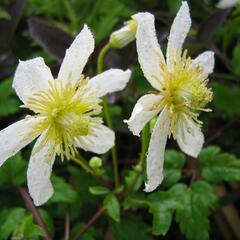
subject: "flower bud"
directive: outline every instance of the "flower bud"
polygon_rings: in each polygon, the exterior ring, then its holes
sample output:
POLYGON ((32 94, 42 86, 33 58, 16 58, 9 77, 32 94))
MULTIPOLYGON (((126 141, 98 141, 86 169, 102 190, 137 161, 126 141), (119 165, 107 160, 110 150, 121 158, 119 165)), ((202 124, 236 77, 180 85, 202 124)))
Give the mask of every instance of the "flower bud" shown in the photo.
POLYGON ((124 47, 131 42, 135 40, 135 36, 137 28, 137 23, 135 20, 131 19, 132 20, 127 21, 123 27, 116 31, 115 31, 111 34, 109 42, 113 48, 122 48, 124 47))
POLYGON ((89 162, 90 167, 95 168, 100 168, 102 165, 102 159, 96 156, 95 156, 91 158, 89 162))

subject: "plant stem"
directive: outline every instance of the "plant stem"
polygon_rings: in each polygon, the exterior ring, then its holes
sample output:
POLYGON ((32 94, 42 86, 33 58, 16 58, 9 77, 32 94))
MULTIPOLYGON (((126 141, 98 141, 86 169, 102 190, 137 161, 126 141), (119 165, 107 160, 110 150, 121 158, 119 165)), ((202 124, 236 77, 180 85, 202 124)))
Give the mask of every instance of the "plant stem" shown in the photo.
POLYGON ((87 161, 79 154, 78 153, 78 157, 75 157, 71 156, 71 160, 78 164, 79 165, 85 170, 95 176, 96 176, 96 174, 93 169, 89 166, 87 161))
POLYGON ((103 70, 103 66, 104 58, 106 54, 111 48, 111 44, 109 43, 107 43, 102 49, 100 53, 99 54, 97 61, 97 73, 100 74, 103 70))
MULTIPOLYGON (((116 146, 114 145, 112 149, 111 150, 113 166, 114 180, 115 184, 115 188, 118 188, 120 184, 119 178, 118 163, 116 146)), ((106 54, 111 48, 111 44, 109 43, 107 43, 103 48, 100 53, 98 57, 97 64, 97 73, 100 74, 103 70, 103 66, 104 58, 106 54)), ((109 128, 113 129, 113 126, 106 98, 104 96, 102 101, 103 107, 103 113, 107 124, 109 128)))
POLYGON ((111 190, 111 187, 109 183, 104 180, 101 176, 96 173, 94 169, 90 167, 87 161, 79 154, 78 153, 78 157, 71 157, 71 160, 79 165, 86 171, 95 177, 102 185, 106 187, 110 190, 111 190))
POLYGON ((18 191, 19 191, 25 204, 27 209, 31 212, 33 216, 35 221, 40 227, 43 230, 45 237, 46 240, 52 240, 52 238, 48 231, 48 230, 41 217, 37 209, 33 203, 31 198, 30 197, 26 188, 22 187, 18 187, 18 191))
POLYGON ((76 240, 77 240, 81 239, 82 235, 98 220, 105 211, 105 207, 104 209, 103 207, 99 209, 92 217, 88 222, 81 230, 75 239, 76 240))
POLYGON ((141 149, 140 160, 139 165, 144 169, 146 164, 145 163, 146 155, 148 148, 149 142, 150 124, 148 123, 144 128, 142 131, 141 138, 141 149))
POLYGON ((64 240, 69 240, 70 238, 70 211, 68 206, 67 205, 65 212, 65 229, 64 240))

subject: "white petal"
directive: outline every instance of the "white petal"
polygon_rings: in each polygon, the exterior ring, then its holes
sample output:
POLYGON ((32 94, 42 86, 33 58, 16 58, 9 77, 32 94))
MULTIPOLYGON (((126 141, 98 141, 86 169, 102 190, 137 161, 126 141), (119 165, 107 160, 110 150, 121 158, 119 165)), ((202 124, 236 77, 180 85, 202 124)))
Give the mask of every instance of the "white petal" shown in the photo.
POLYGON ((129 70, 124 71, 119 69, 110 69, 96 76, 89 80, 89 86, 91 86, 91 91, 95 91, 97 97, 101 97, 109 93, 110 93, 122 90, 126 85, 129 80, 131 75, 131 71, 129 70))
POLYGON ((167 51, 167 64, 169 64, 171 56, 172 57, 177 57, 177 56, 173 54, 181 55, 182 50, 182 46, 189 31, 191 26, 191 19, 187 2, 185 1, 186 2, 182 2, 182 5, 179 10, 175 18, 171 28, 168 42, 167 51))
POLYGON ((74 85, 80 78, 83 70, 85 66, 91 53, 93 52, 94 48, 94 39, 92 34, 87 25, 84 25, 83 29, 82 30, 75 39, 71 45, 66 51, 66 54, 64 58, 58 75, 58 79, 62 80, 63 82, 67 83, 70 77, 71 80, 74 85))
POLYGON ((217 7, 223 9, 232 7, 236 5, 239 1, 237 0, 221 0, 217 5, 217 7))
POLYGON ((115 140, 115 135, 113 131, 107 127, 101 124, 100 124, 93 127, 91 135, 81 137, 80 136, 78 146, 88 151, 95 152, 93 153, 101 154, 105 153, 113 147, 115 140))
POLYGON ((27 179, 29 192, 36 206, 39 206, 43 204, 51 197, 53 193, 53 189, 52 185, 50 181, 50 178, 52 170, 52 166, 54 162, 55 156, 55 154, 53 150, 52 144, 49 143, 42 146, 41 146, 43 139, 45 135, 43 134, 42 134, 37 141, 33 149, 30 160, 27 172, 27 179))
POLYGON ((127 123, 130 130, 131 131, 132 131, 134 135, 139 136, 139 134, 144 127, 155 115, 159 113, 160 109, 160 103, 163 97, 155 94, 147 94, 139 99, 134 107, 133 111, 129 120, 127 120, 123 121, 127 123))
POLYGON ((161 183, 163 179, 163 171, 164 157, 165 149, 169 131, 170 121, 167 114, 167 110, 163 109, 154 127, 150 141, 149 146, 147 158, 147 178, 148 180, 146 184, 145 182, 145 190, 146 192, 150 192, 156 189, 161 183))
POLYGON ((186 116, 185 115, 186 122, 182 121, 179 121, 178 129, 178 133, 176 137, 177 138, 177 142, 181 150, 188 155, 189 155, 196 158, 201 150, 204 142, 204 137, 201 131, 200 127, 186 116))
POLYGON ((196 65, 197 65, 203 68, 204 72, 202 73, 207 74, 211 74, 213 71, 215 62, 214 57, 214 52, 210 51, 205 51, 196 58, 193 60, 193 64, 196 65))
POLYGON ((132 17, 137 21, 138 25, 136 35, 136 42, 137 46, 138 58, 140 64, 145 77, 155 89, 160 90, 161 88, 161 77, 162 69, 161 65, 165 64, 165 61, 157 39, 156 34, 154 22, 154 17, 152 14, 145 12, 147 13, 138 13, 132 17))
POLYGON ((13 87, 15 90, 18 96, 22 101, 25 104, 30 96, 31 98, 33 94, 40 91, 44 91, 50 88, 49 87, 48 81, 53 81, 53 78, 50 70, 41 57, 38 57, 33 59, 25 61, 20 61, 18 66, 16 70, 13 82, 13 87))
POLYGON ((20 150, 31 142, 38 136, 34 128, 35 127, 44 119, 40 118, 36 118, 30 117, 19 121, 15 123, 0 131, 0 166, 9 158, 14 155, 20 150))

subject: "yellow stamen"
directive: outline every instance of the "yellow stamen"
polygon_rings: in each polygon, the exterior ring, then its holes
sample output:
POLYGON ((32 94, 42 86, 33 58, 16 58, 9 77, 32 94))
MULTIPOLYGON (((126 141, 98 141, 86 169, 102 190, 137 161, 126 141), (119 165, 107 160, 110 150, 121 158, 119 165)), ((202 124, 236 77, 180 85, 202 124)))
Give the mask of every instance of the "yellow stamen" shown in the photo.
POLYGON ((55 146, 53 146, 55 153, 59 155, 63 159, 65 155, 67 159, 76 154, 77 150, 76 147, 78 142, 79 143, 86 146, 80 137, 90 135, 94 124, 102 122, 102 118, 96 117, 101 111, 101 107, 99 104, 101 100, 95 97, 95 93, 91 93, 87 84, 89 79, 82 76, 75 85, 71 83, 71 74, 67 83, 65 83, 61 80, 49 81, 49 90, 36 93, 23 107, 31 109, 39 116, 43 116, 46 120, 41 123, 36 130, 38 133, 46 132, 44 142, 51 142, 55 146))
POLYGON ((203 69, 199 66, 194 65, 192 60, 189 56, 188 58, 186 50, 181 57, 181 54, 173 53, 170 54, 170 61, 168 65, 160 63, 163 70, 163 75, 159 81, 161 80, 162 90, 158 93, 164 97, 161 103, 162 108, 167 107, 169 117, 171 120, 169 135, 173 134, 174 139, 179 130, 179 122, 187 123, 185 116, 187 116, 200 126, 201 126, 202 122, 197 119, 199 114, 198 115, 197 111, 210 111, 210 109, 204 109, 207 103, 212 100, 212 93, 210 88, 209 90, 206 86, 208 82, 208 78, 207 74, 204 74, 203 69))

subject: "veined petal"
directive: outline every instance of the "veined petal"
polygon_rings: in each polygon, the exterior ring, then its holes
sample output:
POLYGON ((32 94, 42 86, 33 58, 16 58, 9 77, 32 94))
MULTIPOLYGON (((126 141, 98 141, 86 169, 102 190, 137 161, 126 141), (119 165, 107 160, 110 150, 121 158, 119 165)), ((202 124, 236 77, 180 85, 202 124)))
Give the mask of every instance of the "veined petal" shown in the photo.
POLYGON ((161 81, 162 65, 165 64, 165 61, 157 39, 156 34, 154 22, 154 17, 152 14, 145 12, 147 13, 139 13, 131 17, 136 20, 138 24, 136 35, 136 42, 138 55, 138 59, 145 77, 155 89, 160 90, 161 88, 161 81))
POLYGON ((133 111, 129 120, 125 120, 125 121, 128 125, 129 129, 133 132, 134 135, 139 136, 139 135, 141 131, 144 127, 154 116, 158 114, 161 108, 160 105, 161 99, 162 101, 162 96, 154 94, 147 94, 139 99, 134 107, 133 111))
POLYGON ((215 62, 214 57, 214 52, 212 51, 205 51, 196 58, 193 60, 193 64, 202 67, 204 71, 203 74, 211 74, 213 71, 215 62))
POLYGON ((229 8, 235 6, 238 2, 239 4, 239 0, 220 0, 218 4, 217 3, 217 7, 222 9, 229 8))
POLYGON ((50 70, 41 57, 38 57, 33 59, 25 61, 20 61, 18 66, 16 70, 13 82, 13 87, 15 90, 18 96, 22 101, 24 103, 26 103, 29 98, 33 96, 33 94, 42 91, 49 89, 49 86, 48 81, 54 81, 50 70))
POLYGON ((129 80, 131 75, 131 71, 129 70, 124 71, 119 69, 110 69, 96 76, 89 80, 89 86, 91 87, 91 91, 97 92, 96 93, 96 97, 101 97, 109 93, 110 93, 122 90, 126 85, 129 80))
POLYGON ((83 136, 79 138, 78 142, 78 146, 84 149, 85 150, 93 152, 99 154, 101 154, 105 153, 109 150, 114 146, 115 139, 115 135, 113 131, 107 127, 101 124, 97 124, 97 125, 93 127, 92 132, 91 134, 87 136, 83 136))
POLYGON ((83 70, 86 64, 91 53, 93 52, 94 48, 94 39, 92 34, 87 25, 84 25, 83 29, 81 31, 75 39, 71 45, 66 51, 66 54, 64 58, 57 78, 66 83, 67 83, 70 79, 74 85, 80 78, 83 70))
POLYGON ((145 183, 145 190, 146 192, 150 192, 156 189, 161 183, 163 179, 163 171, 164 157, 165 149, 169 132, 170 122, 170 121, 167 114, 167 110, 165 107, 159 116, 157 121, 154 127, 150 141, 149 146, 147 158, 147 183, 145 183))
POLYGON ((182 50, 182 46, 189 31, 191 26, 191 18, 190 16, 188 3, 185 1, 186 2, 182 2, 182 5, 179 10, 173 22, 170 32, 167 49, 167 64, 169 65, 171 61, 171 57, 176 58, 181 55, 182 50))
POLYGON ((15 123, 0 131, 0 166, 9 158, 14 155, 20 150, 27 145, 37 137, 38 135, 36 132, 35 127, 44 119, 42 118, 36 118, 30 117, 19 121, 15 123))
POLYGON ((42 134, 38 139, 33 149, 30 160, 27 172, 27 179, 29 192, 36 206, 39 206, 43 204, 52 196, 53 192, 53 188, 50 179, 52 168, 55 158, 55 154, 53 149, 53 144, 49 143, 45 144, 43 143, 45 135, 46 134, 42 134))
POLYGON ((177 137, 176 135, 178 146, 179 144, 180 149, 188 155, 189 155, 196 158, 201 150, 204 142, 204 137, 202 132, 199 126, 194 122, 186 116, 185 117, 185 121, 179 121, 178 130, 177 137))

